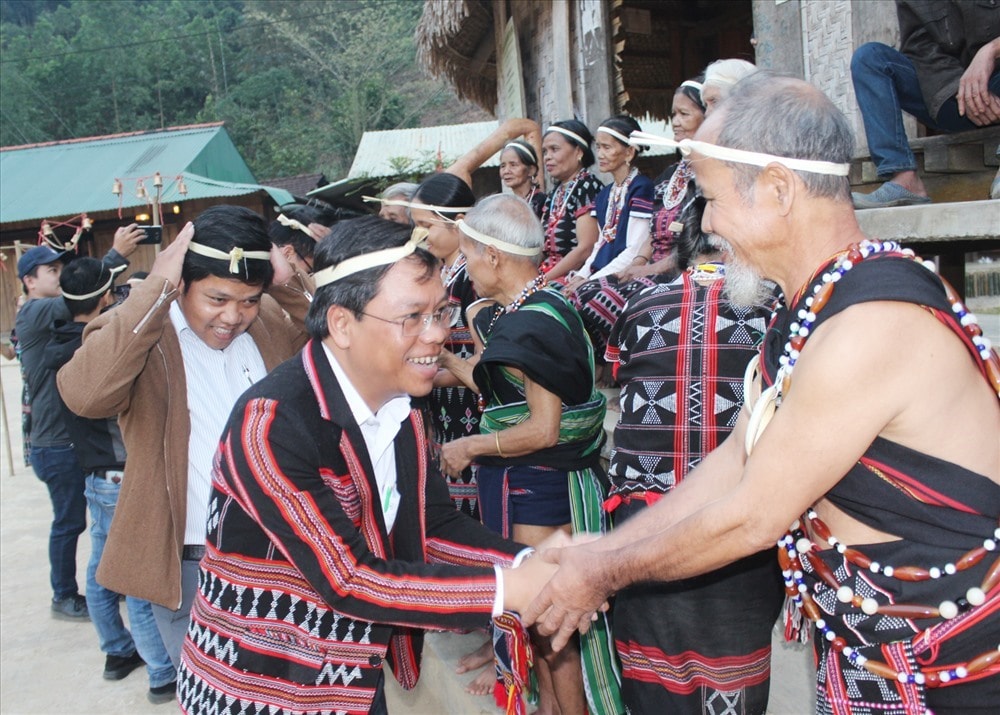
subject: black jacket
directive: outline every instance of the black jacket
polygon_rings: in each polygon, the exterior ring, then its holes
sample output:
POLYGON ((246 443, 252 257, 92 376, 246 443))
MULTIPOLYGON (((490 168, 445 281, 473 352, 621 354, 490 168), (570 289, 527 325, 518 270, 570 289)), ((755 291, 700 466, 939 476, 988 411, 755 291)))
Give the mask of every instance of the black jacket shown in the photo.
POLYGON ((960 79, 978 50, 987 43, 1000 36, 1000 0, 896 0, 900 35, 900 51, 910 59, 915 67, 924 101, 932 117, 936 118, 943 104, 957 93, 960 79))
MULTIPOLYGON (((60 397, 64 423, 71 439, 81 468, 88 474, 99 469, 124 469, 126 454, 117 418, 91 419, 78 416, 69 410, 60 397)), ((50 338, 43 351, 41 363, 43 368, 55 372, 70 360, 82 343, 82 334, 87 324, 73 321, 55 320, 50 329, 50 338)))

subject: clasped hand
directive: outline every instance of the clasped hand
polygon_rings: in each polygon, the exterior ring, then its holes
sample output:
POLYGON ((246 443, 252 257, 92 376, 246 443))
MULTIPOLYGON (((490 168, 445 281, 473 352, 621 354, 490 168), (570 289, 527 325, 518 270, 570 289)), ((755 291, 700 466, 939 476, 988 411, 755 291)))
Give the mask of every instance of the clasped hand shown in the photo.
POLYGON ((505 607, 519 612, 525 627, 535 624, 540 633, 551 637, 552 648, 558 652, 567 644, 575 632, 586 633, 597 616, 597 611, 606 611, 608 607, 607 599, 612 591, 606 586, 601 567, 604 562, 594 544, 600 534, 581 534, 570 539, 560 531, 538 546, 538 553, 517 569, 505 572, 510 575, 505 582, 505 589, 513 585, 513 591, 505 593, 505 607))

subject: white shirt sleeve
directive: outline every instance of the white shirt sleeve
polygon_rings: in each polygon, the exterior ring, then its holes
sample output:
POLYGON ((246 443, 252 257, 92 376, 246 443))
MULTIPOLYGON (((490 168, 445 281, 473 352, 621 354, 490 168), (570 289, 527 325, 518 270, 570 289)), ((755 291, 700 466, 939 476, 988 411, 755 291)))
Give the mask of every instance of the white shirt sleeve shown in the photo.
POLYGON ((591 254, 581 268, 574 272, 577 276, 585 278, 591 278, 591 266, 601 248, 604 244, 604 239, 602 235, 599 235, 597 240, 594 245, 591 254))
POLYGON ((590 276, 591 280, 618 273, 628 267, 650 235, 650 219, 648 215, 635 216, 630 214, 626 237, 626 246, 621 253, 600 270, 590 276))
MULTIPOLYGON (((496 593, 492 610, 492 617, 495 618, 499 616, 503 613, 504 593, 503 567, 495 564, 494 567, 496 579, 496 593)), ((524 549, 516 555, 512 565, 513 568, 517 568, 527 557, 535 553, 533 548, 529 547, 524 549)))

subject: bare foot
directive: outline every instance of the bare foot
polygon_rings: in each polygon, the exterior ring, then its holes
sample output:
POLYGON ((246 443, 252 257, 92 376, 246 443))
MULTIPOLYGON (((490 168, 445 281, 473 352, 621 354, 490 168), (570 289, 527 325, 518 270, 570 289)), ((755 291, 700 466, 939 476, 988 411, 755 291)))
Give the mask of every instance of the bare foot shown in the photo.
POLYGON ((477 677, 466 686, 465 692, 473 695, 488 696, 493 694, 496 681, 496 671, 494 667, 486 667, 477 677))
POLYGON ((461 657, 456 668, 456 673, 460 674, 473 671, 493 662, 493 650, 491 641, 487 641, 479 648, 461 657))

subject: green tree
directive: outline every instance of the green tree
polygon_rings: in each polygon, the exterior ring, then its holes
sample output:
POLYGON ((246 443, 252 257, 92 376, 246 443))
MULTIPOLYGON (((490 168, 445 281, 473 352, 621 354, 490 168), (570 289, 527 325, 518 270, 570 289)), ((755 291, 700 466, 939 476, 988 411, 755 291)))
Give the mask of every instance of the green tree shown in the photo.
POLYGON ((29 3, 0 0, 0 142, 3 146, 152 129, 209 121, 223 121, 256 176, 263 178, 315 171, 334 177, 345 176, 364 131, 415 126, 423 122, 459 121, 469 105, 460 104, 446 85, 424 75, 417 65, 414 31, 423 7, 422 0, 50 0, 29 3))

